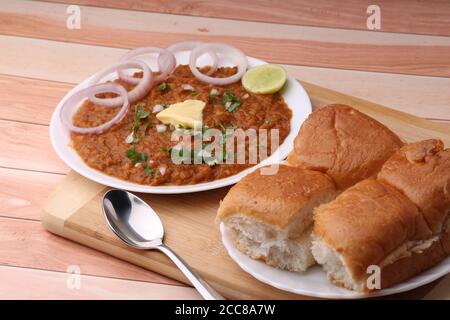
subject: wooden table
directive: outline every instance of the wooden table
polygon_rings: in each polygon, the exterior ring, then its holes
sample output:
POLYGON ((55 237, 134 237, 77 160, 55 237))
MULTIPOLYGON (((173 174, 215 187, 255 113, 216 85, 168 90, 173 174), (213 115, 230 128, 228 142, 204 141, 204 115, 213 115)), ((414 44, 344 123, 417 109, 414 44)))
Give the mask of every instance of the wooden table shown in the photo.
MULTIPOLYGON (((48 126, 51 113, 58 102, 74 85, 94 72, 118 59, 128 48, 149 45, 165 46, 177 40, 196 39, 227 42, 239 47, 248 54, 272 62, 282 64, 297 78, 443 123, 450 129, 450 1, 430 1, 419 3, 415 1, 363 0, 340 1, 334 0, 298 0, 272 1, 266 0, 226 1, 172 0, 168 1, 78 0, 30 1, 10 0, 0 2, 0 299, 11 298, 156 298, 200 298, 194 290, 177 282, 50 234, 44 230, 39 221, 41 207, 50 191, 69 169, 53 152, 48 135, 48 126), (375 3, 381 8, 381 31, 367 31, 367 6, 375 3), (66 28, 67 9, 70 4, 78 4, 81 11, 81 29, 66 28), (81 271, 80 279, 71 273, 81 271)), ((428 297, 441 297, 431 292, 428 297)), ((442 285, 450 286, 449 280, 442 285)))

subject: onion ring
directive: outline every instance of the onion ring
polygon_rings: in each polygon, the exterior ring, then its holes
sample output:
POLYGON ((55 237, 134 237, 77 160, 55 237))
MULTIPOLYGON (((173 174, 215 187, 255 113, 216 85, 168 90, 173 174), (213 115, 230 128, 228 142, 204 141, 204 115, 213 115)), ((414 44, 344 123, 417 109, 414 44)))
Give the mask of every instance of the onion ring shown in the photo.
MULTIPOLYGON (((143 77, 138 80, 138 84, 130 91, 128 93, 128 99, 130 104, 134 103, 144 97, 150 90, 152 85, 153 75, 149 67, 143 62, 136 60, 128 60, 126 61, 118 62, 111 66, 98 73, 90 82, 91 84, 95 84, 101 80, 105 76, 115 71, 120 69, 135 68, 141 68, 143 72, 143 77)), ((117 107, 123 104, 122 97, 108 98, 99 98, 94 95, 90 95, 89 100, 93 103, 99 105, 111 107, 117 107)))
POLYGON ((61 107, 59 115, 62 122, 70 131, 82 134, 96 134, 101 133, 121 121, 126 114, 129 108, 128 94, 124 87, 114 83, 103 83, 86 88, 75 93, 68 98, 61 107), (96 127, 84 128, 74 126, 71 119, 78 108, 74 108, 85 98, 103 92, 111 92, 119 94, 122 100, 122 106, 118 113, 110 120, 96 127))
POLYGON ((207 43, 198 46, 193 49, 190 56, 189 66, 191 71, 198 80, 215 85, 227 85, 238 81, 243 76, 246 71, 248 66, 248 62, 247 58, 243 52, 236 48, 232 46, 226 44, 216 43, 207 43), (229 77, 223 78, 216 78, 203 74, 197 69, 196 64, 199 57, 206 53, 211 52, 220 53, 226 56, 230 56, 236 65, 238 69, 237 73, 229 77))
MULTIPOLYGON (((167 51, 168 50, 174 53, 174 54, 179 51, 191 51, 196 47, 205 43, 206 42, 192 40, 194 41, 182 41, 176 42, 167 47, 167 51)), ((217 69, 219 59, 216 53, 212 51, 208 53, 212 59, 212 63, 211 67, 206 74, 209 75, 213 74, 217 69)))
MULTIPOLYGON (((127 61, 138 56, 150 53, 158 53, 158 66, 160 74, 154 77, 154 83, 158 83, 163 82, 174 69, 176 66, 176 59, 172 52, 166 49, 161 48, 157 47, 150 46, 148 47, 144 47, 138 48, 131 50, 121 57, 120 61, 127 61)), ((127 82, 131 84, 138 84, 141 80, 127 75, 123 72, 123 68, 118 70, 118 75, 120 79, 127 82)))

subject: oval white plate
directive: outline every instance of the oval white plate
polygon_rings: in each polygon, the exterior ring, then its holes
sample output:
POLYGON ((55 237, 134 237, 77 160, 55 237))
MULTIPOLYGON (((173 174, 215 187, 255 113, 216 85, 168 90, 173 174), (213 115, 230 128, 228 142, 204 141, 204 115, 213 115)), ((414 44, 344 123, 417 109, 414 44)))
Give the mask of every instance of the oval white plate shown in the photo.
POLYGON ((450 273, 450 257, 448 257, 438 265, 408 280, 389 288, 380 290, 369 294, 360 293, 338 287, 332 284, 327 280, 326 275, 319 266, 314 266, 310 268, 305 272, 301 273, 286 271, 269 266, 263 262, 252 259, 240 252, 234 245, 231 239, 230 230, 221 222, 220 229, 223 243, 229 255, 243 270, 262 282, 282 290, 303 295, 322 298, 337 299, 357 299, 389 295, 408 291, 431 282, 449 273, 450 273))
MULTIPOLYGON (((68 131, 62 124, 59 118, 59 111, 64 101, 75 92, 88 86, 89 78, 78 85, 65 96, 58 105, 52 115, 50 126, 50 136, 53 147, 58 155, 67 165, 80 174, 87 178, 102 184, 113 187, 137 192, 166 194, 185 193, 195 192, 213 189, 237 183, 240 179, 257 168, 264 165, 272 163, 279 163, 285 158, 293 147, 293 141, 298 132, 301 125, 311 112, 311 102, 304 88, 293 78, 288 76, 287 82, 282 92, 282 96, 289 107, 292 111, 291 130, 283 143, 276 152, 260 163, 235 175, 222 179, 209 182, 192 185, 176 186, 147 186, 129 182, 109 176, 86 165, 73 148, 69 147, 70 141, 70 136, 68 131)), ((178 63, 187 64, 189 56, 187 52, 181 52, 176 54, 178 63)), ((250 57, 248 57, 250 68, 267 62, 250 57)), ((204 56, 199 59, 199 65, 207 64, 208 58, 204 56)), ((151 67, 157 69, 152 60, 147 60, 151 67)), ((229 65, 226 61, 223 65, 229 65)), ((109 79, 113 79, 112 75, 109 79)))

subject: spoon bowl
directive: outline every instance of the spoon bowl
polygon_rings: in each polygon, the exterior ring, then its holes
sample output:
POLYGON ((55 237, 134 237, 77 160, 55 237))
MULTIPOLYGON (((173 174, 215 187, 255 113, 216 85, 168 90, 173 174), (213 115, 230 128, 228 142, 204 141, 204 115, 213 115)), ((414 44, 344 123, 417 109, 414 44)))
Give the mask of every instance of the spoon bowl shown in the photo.
POLYGON ((161 221, 158 216, 148 204, 136 196, 131 193, 120 190, 114 189, 105 193, 103 200, 103 211, 108 224, 117 236, 129 245, 138 249, 151 249, 162 243, 164 235, 164 229, 161 221))
POLYGON ((163 224, 154 210, 145 202, 138 197, 131 193, 123 190, 114 189, 105 193, 102 203, 103 212, 108 225, 118 237, 131 247, 143 250, 157 249, 167 255, 177 266, 190 281, 203 297, 208 300, 223 300, 224 298, 217 292, 193 270, 188 266, 186 262, 182 259, 173 251, 163 243, 164 233, 163 224))

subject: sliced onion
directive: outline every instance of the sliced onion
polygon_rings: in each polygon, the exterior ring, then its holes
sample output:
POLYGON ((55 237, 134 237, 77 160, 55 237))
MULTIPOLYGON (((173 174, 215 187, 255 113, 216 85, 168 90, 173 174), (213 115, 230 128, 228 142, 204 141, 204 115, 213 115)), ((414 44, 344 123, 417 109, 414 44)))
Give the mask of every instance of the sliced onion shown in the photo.
POLYGON ((154 113, 158 113, 164 110, 165 109, 163 105, 159 104, 157 104, 153 106, 152 112, 154 113))
POLYGON ((167 126, 163 124, 160 124, 156 125, 156 131, 159 133, 165 132, 167 130, 167 126))
POLYGON ((216 85, 226 85, 239 81, 246 71, 248 66, 248 62, 247 58, 243 52, 236 48, 232 46, 226 44, 216 43, 207 43, 198 46, 193 49, 190 56, 189 66, 192 72, 196 78, 203 82, 204 82, 216 85), (197 68, 196 64, 199 57, 208 52, 214 52, 231 58, 236 65, 238 69, 237 73, 229 77, 223 78, 215 78, 201 73, 197 68))
MULTIPOLYGON (((143 73, 143 77, 139 79, 138 85, 128 92, 128 99, 130 104, 131 104, 141 99, 150 91, 152 84, 153 75, 151 71, 147 65, 143 62, 135 60, 130 60, 119 62, 105 69, 97 74, 90 82, 91 84, 95 84, 102 80, 105 76, 120 69, 138 68, 142 69, 143 73)), ((90 101, 95 104, 104 106, 115 107, 119 106, 123 104, 122 97, 108 98, 99 98, 92 94, 89 98, 90 101)))
POLYGON ((194 87, 192 85, 188 84, 182 84, 182 89, 186 91, 195 91, 194 87))
POLYGON ((66 100, 60 110, 60 118, 62 122, 70 131, 82 134, 90 134, 94 133, 96 134, 101 133, 118 123, 124 118, 129 108, 129 104, 127 91, 120 85, 113 83, 103 83, 86 88, 75 93, 66 100), (73 125, 72 120, 73 116, 78 109, 84 99, 99 93, 104 93, 107 92, 118 93, 122 102, 122 106, 118 113, 110 120, 98 126, 87 128, 77 127, 73 125))
POLYGON ((166 172, 167 168, 164 166, 160 166, 158 169, 161 175, 164 175, 166 172))
MULTIPOLYGON (((178 41, 180 42, 176 42, 166 48, 168 50, 174 53, 181 51, 191 51, 196 47, 205 43, 201 41, 178 41)), ((209 75, 213 74, 217 69, 219 59, 216 53, 212 51, 208 52, 208 54, 211 58, 212 59, 212 63, 211 67, 206 74, 209 75)))
POLYGON ((133 131, 126 137, 125 142, 125 143, 130 144, 133 142, 134 138, 134 133, 133 131))
MULTIPOLYGON (((158 55, 157 61, 160 74, 154 77, 154 83, 158 83, 163 82, 174 69, 176 66, 176 59, 173 53, 167 49, 156 47, 150 46, 148 47, 144 47, 138 48, 131 50, 121 57, 120 61, 127 61, 135 57, 151 53, 157 53, 158 55)), ((135 78, 124 73, 123 69, 119 69, 118 74, 119 78, 131 84, 137 84, 141 81, 139 78, 135 78)))

